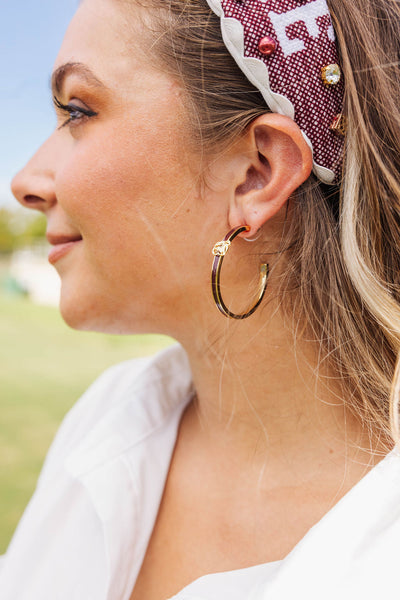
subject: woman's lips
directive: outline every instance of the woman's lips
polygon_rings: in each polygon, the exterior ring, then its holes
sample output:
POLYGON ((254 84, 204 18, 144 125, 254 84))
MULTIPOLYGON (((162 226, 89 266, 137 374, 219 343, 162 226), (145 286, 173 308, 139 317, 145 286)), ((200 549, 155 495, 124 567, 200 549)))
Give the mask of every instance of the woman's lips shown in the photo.
POLYGON ((82 238, 73 240, 57 243, 54 246, 50 251, 48 256, 48 260, 51 264, 55 264, 55 263, 69 252, 76 246, 82 242, 82 238))

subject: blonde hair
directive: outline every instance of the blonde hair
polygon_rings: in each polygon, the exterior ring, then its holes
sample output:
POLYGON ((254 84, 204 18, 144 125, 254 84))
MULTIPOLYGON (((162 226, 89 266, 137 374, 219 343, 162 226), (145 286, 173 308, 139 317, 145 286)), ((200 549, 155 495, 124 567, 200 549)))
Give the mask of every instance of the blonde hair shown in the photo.
MULTIPOLYGON (((328 0, 337 37, 346 90, 344 110, 348 123, 342 186, 338 188, 324 186, 312 176, 295 194, 292 204, 292 218, 285 234, 284 247, 290 248, 281 288, 287 313, 307 323, 307 330, 319 342, 324 358, 338 376, 346 404, 363 419, 365 425, 397 440, 400 435, 398 414, 400 367, 396 365, 400 342, 399 276, 400 272, 400 112, 399 108, 400 88, 399 55, 400 47, 400 4, 395 0, 328 0)), ((153 9, 150 26, 154 32, 154 52, 173 75, 179 77, 188 93, 191 113, 197 126, 194 137, 195 143, 207 152, 228 143, 243 132, 252 120, 267 110, 261 95, 247 80, 228 53, 221 38, 219 20, 210 10, 205 0, 137 0, 153 9)))

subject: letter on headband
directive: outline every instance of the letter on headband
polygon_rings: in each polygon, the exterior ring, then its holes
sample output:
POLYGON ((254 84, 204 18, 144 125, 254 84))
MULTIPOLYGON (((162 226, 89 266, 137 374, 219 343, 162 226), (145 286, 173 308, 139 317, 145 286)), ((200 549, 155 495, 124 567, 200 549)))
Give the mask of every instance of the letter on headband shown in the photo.
POLYGON ((226 47, 250 82, 259 89, 271 111, 291 117, 299 126, 305 138, 313 150, 314 172, 325 184, 339 181, 342 167, 344 140, 344 128, 342 114, 344 87, 340 71, 335 36, 326 0, 207 0, 210 7, 221 19, 221 30, 226 47))

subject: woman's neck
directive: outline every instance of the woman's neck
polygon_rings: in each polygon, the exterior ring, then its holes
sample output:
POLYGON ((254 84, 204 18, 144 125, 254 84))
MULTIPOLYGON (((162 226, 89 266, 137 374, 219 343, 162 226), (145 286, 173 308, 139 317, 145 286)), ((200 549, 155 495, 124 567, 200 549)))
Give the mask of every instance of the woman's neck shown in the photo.
MULTIPOLYGON (((361 422, 345 404, 345 393, 339 380, 322 360, 319 344, 300 338, 296 340, 286 325, 280 311, 274 310, 268 322, 262 322, 262 311, 252 323, 230 322, 224 334, 219 334, 217 342, 199 347, 189 342, 184 344, 190 360, 197 396, 189 410, 192 435, 199 435, 216 452, 234 452, 237 461, 250 462, 261 467, 267 459, 286 466, 300 475, 326 469, 326 460, 342 469, 344 462, 352 461, 367 467, 377 462, 387 450, 378 435, 367 431, 361 422)), ((200 334, 189 337, 198 342, 200 334)))

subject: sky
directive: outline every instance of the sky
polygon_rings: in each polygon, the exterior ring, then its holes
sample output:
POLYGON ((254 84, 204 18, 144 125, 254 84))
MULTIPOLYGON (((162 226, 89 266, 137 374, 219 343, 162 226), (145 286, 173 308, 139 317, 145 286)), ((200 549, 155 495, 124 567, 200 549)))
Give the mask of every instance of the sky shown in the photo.
POLYGON ((52 131, 55 125, 55 115, 52 107, 49 83, 53 65, 67 27, 77 7, 79 0, 0 0, 1 13, 0 28, 0 207, 14 208, 17 204, 8 188, 13 175, 20 169, 52 131))

